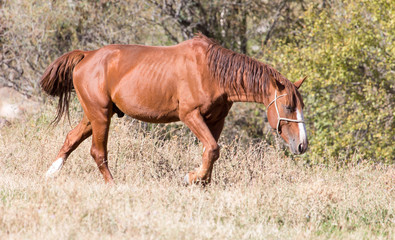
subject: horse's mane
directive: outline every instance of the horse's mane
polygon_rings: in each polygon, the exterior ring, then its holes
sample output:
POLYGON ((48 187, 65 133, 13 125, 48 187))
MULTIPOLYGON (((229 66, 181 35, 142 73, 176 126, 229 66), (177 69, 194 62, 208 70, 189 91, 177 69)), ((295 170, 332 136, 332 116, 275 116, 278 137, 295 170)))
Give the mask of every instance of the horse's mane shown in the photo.
POLYGON ((262 94, 267 95, 270 87, 272 77, 286 90, 288 102, 291 107, 295 107, 300 98, 296 88, 293 83, 283 76, 275 69, 269 65, 265 64, 243 54, 240 54, 225 48, 215 41, 201 34, 197 34, 194 38, 202 40, 208 43, 207 54, 208 65, 213 78, 219 81, 220 86, 235 92, 238 95, 245 93, 262 94))

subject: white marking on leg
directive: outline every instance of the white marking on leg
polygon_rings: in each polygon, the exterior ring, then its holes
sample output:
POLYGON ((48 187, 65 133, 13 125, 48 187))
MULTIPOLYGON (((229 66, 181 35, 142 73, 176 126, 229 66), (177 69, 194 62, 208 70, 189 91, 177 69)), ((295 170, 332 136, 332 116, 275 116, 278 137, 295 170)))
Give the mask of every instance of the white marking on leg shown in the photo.
POLYGON ((57 159, 55 162, 54 161, 46 173, 46 178, 49 178, 54 176, 59 172, 63 165, 64 161, 64 159, 62 158, 57 159))
MULTIPOLYGON (((304 122, 299 122, 298 125, 299 131, 300 143, 302 143, 306 144, 307 142, 307 137, 306 130, 304 122)), ((296 114, 297 112, 297 120, 304 121, 303 112, 302 110, 297 109, 296 114)))
POLYGON ((189 185, 189 173, 187 173, 184 177, 184 183, 185 185, 189 185))

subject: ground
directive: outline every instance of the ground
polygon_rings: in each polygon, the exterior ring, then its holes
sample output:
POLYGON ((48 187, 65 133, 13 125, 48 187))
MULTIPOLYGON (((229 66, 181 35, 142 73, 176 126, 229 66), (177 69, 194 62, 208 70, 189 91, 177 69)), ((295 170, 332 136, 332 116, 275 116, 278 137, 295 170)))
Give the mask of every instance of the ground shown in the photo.
MULTIPOLYGON (((113 186, 106 185, 89 153, 90 138, 83 143, 71 156, 57 178, 46 180, 44 176, 71 127, 67 120, 54 127, 48 127, 55 113, 55 107, 47 104, 39 113, 26 117, 0 129, 0 239, 111 239, 393 239, 395 235, 394 217, 395 201, 395 166, 375 164, 368 162, 343 166, 308 165, 297 158, 287 157, 282 150, 255 139, 246 143, 237 139, 229 140, 225 134, 220 141, 222 148, 221 156, 215 166, 212 183, 204 188, 199 186, 185 187, 181 182, 185 173, 199 165, 203 147, 182 124, 164 125, 147 125, 134 120, 113 118, 109 142, 109 164, 117 184, 113 186)), ((72 105, 71 125, 75 126, 81 113, 72 105)))

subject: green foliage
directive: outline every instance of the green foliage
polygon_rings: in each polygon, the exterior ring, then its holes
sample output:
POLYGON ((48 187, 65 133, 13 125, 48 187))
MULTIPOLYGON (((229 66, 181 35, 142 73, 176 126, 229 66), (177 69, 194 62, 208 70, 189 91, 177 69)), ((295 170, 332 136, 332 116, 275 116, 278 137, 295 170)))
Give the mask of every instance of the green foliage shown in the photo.
POLYGON ((311 4, 303 15, 304 24, 300 28, 296 29, 287 37, 276 42, 271 50, 267 50, 265 57, 281 70, 283 74, 296 79, 307 74, 309 78, 301 89, 306 106, 305 115, 308 125, 310 148, 307 158, 315 162, 328 162, 335 158, 341 161, 357 161, 363 157, 375 161, 393 163, 395 158, 395 114, 394 110, 395 102, 395 45, 394 41, 395 33, 395 6, 391 0, 359 0, 357 1, 332 1, 330 8, 320 9, 317 5, 311 4))

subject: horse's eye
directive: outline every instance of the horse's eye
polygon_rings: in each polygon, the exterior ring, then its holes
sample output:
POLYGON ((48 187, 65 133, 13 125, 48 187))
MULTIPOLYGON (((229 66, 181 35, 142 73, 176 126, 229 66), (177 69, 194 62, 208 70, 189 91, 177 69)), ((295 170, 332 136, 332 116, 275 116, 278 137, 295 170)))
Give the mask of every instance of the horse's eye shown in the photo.
POLYGON ((296 109, 290 106, 285 106, 285 109, 290 112, 294 112, 295 110, 296 109))

